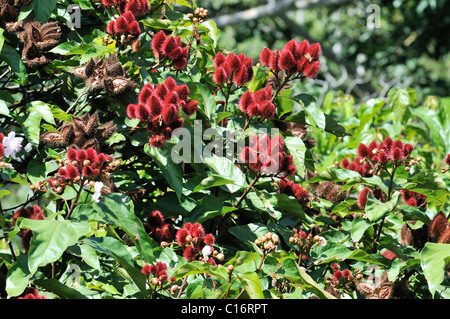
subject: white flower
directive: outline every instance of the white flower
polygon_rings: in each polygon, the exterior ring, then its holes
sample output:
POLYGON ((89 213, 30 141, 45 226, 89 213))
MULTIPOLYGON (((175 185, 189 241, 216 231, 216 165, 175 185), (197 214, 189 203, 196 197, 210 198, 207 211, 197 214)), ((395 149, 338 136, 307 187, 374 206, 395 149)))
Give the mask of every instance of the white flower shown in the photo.
POLYGON ((98 202, 101 195, 101 191, 104 185, 102 182, 97 181, 97 182, 94 183, 94 192, 92 198, 93 201, 98 202))
POLYGON ((22 147, 21 143, 22 143, 23 138, 17 137, 16 139, 15 134, 15 132, 13 131, 8 134, 8 136, 3 139, 4 153, 5 157, 10 157, 10 155, 13 159, 17 159, 16 154, 20 151, 22 147))
POLYGON ((208 256, 212 253, 212 250, 210 245, 206 245, 202 250, 202 253, 205 260, 206 261, 208 260, 208 256))
POLYGON ((319 244, 322 246, 326 246, 327 244, 327 242, 325 238, 320 236, 319 239, 319 244))

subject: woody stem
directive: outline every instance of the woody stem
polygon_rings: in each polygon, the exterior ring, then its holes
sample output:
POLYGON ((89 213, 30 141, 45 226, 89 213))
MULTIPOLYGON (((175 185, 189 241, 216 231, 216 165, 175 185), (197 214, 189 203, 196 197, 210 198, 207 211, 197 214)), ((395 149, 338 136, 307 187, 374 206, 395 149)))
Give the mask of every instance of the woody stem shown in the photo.
POLYGON ((83 178, 80 182, 80 186, 78 190, 77 191, 75 198, 74 198, 67 214, 65 219, 68 220, 69 220, 70 217, 77 204, 77 202, 81 193, 83 189, 83 184, 84 186, 85 179, 83 178))
POLYGON ((250 191, 254 186, 260 177, 260 175, 258 172, 257 174, 251 183, 246 189, 242 195, 239 199, 234 206, 234 207, 238 207, 245 198, 250 191))

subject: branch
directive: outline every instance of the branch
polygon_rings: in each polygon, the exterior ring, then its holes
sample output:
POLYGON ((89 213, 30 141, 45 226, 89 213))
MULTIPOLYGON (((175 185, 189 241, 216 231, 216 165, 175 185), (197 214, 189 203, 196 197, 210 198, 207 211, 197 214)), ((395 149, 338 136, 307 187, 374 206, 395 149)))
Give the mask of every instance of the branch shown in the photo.
POLYGON ((283 13, 290 9, 302 10, 320 6, 338 5, 349 1, 347 0, 282 0, 276 3, 270 3, 246 10, 232 14, 227 14, 211 18, 216 24, 218 28, 220 28, 229 25, 233 25, 270 16, 275 16, 281 13, 283 13))

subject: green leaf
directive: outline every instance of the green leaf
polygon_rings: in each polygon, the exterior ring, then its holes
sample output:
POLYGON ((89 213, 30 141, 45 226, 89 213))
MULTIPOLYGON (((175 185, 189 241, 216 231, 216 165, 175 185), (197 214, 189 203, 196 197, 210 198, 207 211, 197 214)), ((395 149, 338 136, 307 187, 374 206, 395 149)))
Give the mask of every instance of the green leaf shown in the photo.
POLYGON ((326 125, 326 120, 325 115, 322 111, 317 105, 314 98, 310 95, 306 94, 300 94, 296 100, 303 105, 303 108, 307 115, 306 120, 307 124, 309 124, 318 128, 323 131, 326 125))
POLYGON ((7 44, 4 44, 2 50, 0 54, 0 59, 4 60, 11 68, 13 72, 17 75, 20 81, 20 83, 25 83, 28 77, 26 68, 23 62, 22 63, 21 55, 13 48, 7 44))
POLYGON ((351 230, 351 236, 353 241, 357 242, 361 241, 360 240, 363 236, 365 232, 371 225, 366 219, 360 216, 358 216, 352 221, 351 230))
POLYGON ((289 152, 293 157, 294 163, 297 168, 298 172, 298 175, 302 176, 305 169, 305 159, 306 147, 303 141, 300 137, 291 137, 289 136, 284 139, 284 142, 289 152))
POLYGON ((147 296, 146 285, 146 277, 140 270, 140 269, 134 266, 133 258, 126 248, 124 244, 118 240, 111 237, 90 237, 85 240, 87 244, 99 252, 107 254, 114 258, 123 268, 130 277, 132 284, 133 282, 145 298, 147 296))
POLYGON ((445 182, 439 174, 431 170, 424 169, 417 174, 408 179, 408 183, 403 186, 403 188, 422 194, 427 196, 427 203, 435 205, 439 205, 447 203, 450 193, 445 182))
POLYGON ((177 4, 185 6, 191 8, 191 1, 185 0, 171 0, 171 2, 177 4))
POLYGON ((49 22, 48 21, 53 10, 56 8, 57 0, 34 0, 32 6, 37 20, 43 23, 49 22))
POLYGON ((58 296, 63 299, 88 299, 87 297, 82 294, 78 291, 63 284, 58 281, 59 280, 48 278, 50 279, 41 278, 34 281, 34 284, 43 288, 48 291, 52 292, 58 296))
POLYGON ((38 183, 39 182, 44 180, 45 178, 46 169, 45 165, 46 164, 41 161, 35 160, 31 160, 28 165, 27 174, 27 175, 29 179, 32 184, 37 185, 38 183))
POLYGON ((388 93, 387 98, 388 96, 388 101, 389 105, 392 107, 393 114, 395 114, 398 121, 402 120, 404 115, 407 108, 411 104, 410 96, 408 90, 399 88, 392 88, 388 93))
POLYGON ((223 267, 221 268, 214 266, 209 263, 198 261, 192 261, 185 264, 178 268, 173 275, 178 279, 180 279, 187 276, 199 274, 206 273, 216 276, 222 279, 227 279, 228 275, 226 271, 223 267))
POLYGON ((212 44, 212 48, 216 48, 218 44, 219 37, 218 36, 219 31, 215 22, 211 20, 209 20, 197 25, 199 29, 200 30, 207 30, 208 36, 208 40, 211 40, 212 44))
POLYGON ((396 207, 399 199, 399 193, 395 194, 390 201, 384 203, 380 201, 373 197, 369 191, 367 198, 367 203, 365 207, 365 211, 368 218, 373 224, 383 218, 396 207))
POLYGON ((65 250, 70 246, 76 243, 81 237, 86 235, 90 229, 89 223, 85 222, 78 222, 55 220, 37 220, 25 219, 20 223, 20 228, 31 229, 33 233, 28 258, 28 264, 31 273, 34 273, 37 269, 39 267, 55 261, 60 258, 65 250))
POLYGON ((219 175, 211 175, 201 180, 201 182, 194 188, 193 193, 213 187, 215 187, 229 184, 233 184, 234 182, 233 180, 227 179, 219 175))
POLYGON ((51 108, 49 105, 41 101, 34 101, 32 102, 31 103, 31 110, 35 111, 40 115, 43 120, 50 124, 56 125, 51 108))
POLYGON ((13 98, 11 102, 11 94, 5 91, 0 91, 0 114, 9 117, 11 117, 10 110, 9 112, 8 104, 12 104, 14 103, 14 99, 13 98))
POLYGON ((148 262, 154 261, 154 257, 152 251, 153 247, 151 239, 146 232, 141 221, 135 215, 133 202, 130 197, 123 194, 116 193, 112 193, 101 197, 100 201, 93 204, 93 209, 108 223, 119 227, 126 232, 130 239, 138 248, 144 259, 148 262))
POLYGON ((445 268, 448 264, 450 260, 450 245, 446 244, 435 243, 427 242, 421 252, 420 258, 421 262, 421 266, 424 272, 424 275, 427 280, 429 289, 433 296, 440 285, 444 279, 445 273, 445 268))
POLYGON ((33 146, 37 149, 39 145, 40 125, 41 121, 41 114, 34 110, 33 111, 32 109, 27 118, 22 124, 22 128, 27 139, 33 146))
POLYGON ((72 52, 72 50, 79 49, 80 43, 79 43, 75 41, 68 41, 62 43, 50 50, 48 51, 50 52, 62 55, 64 55, 75 54, 70 52, 72 52))
POLYGON ((293 196, 289 196, 281 193, 282 194, 275 194, 274 197, 277 201, 272 204, 277 207, 281 210, 299 219, 299 220, 306 221, 310 220, 310 219, 305 213, 302 207, 298 201, 293 196))
POLYGON ((4 31, 4 29, 0 28, 0 53, 1 51, 4 43, 4 39, 5 39, 3 35, 4 31))
POLYGON ((437 147, 441 146, 446 149, 450 149, 447 147, 444 145, 450 145, 450 140, 449 142, 448 136, 445 135, 445 131, 439 119, 438 113, 434 110, 428 109, 424 107, 411 108, 412 115, 414 115, 427 126, 431 138, 433 143, 437 147))
POLYGON ((208 165, 212 172, 226 179, 235 181, 233 182, 235 183, 223 185, 229 192, 234 193, 247 185, 245 175, 237 165, 232 161, 225 157, 219 157, 213 154, 211 157, 204 158, 204 163, 208 165))
POLYGON ((238 251, 234 257, 227 262, 224 266, 232 265, 235 267, 237 267, 241 265, 252 261, 258 258, 259 254, 255 252, 239 251, 238 251))
POLYGON ((161 171, 162 174, 167 181, 169 185, 175 192, 180 200, 183 187, 183 181, 182 172, 179 164, 176 164, 172 159, 170 150, 166 147, 160 149, 152 147, 147 143, 144 147, 144 152, 153 158, 161 171))
MULTIPOLYGON (((294 99, 290 96, 293 90, 292 89, 288 89, 280 92, 276 98, 276 107, 277 117, 280 118, 284 115, 289 113, 293 110, 294 104, 294 99)), ((295 116, 295 114, 293 115, 289 115, 288 118, 291 116, 295 116)))
POLYGON ((193 100, 197 100, 199 103, 199 108, 208 118, 212 120, 213 118, 217 116, 217 106, 214 97, 206 87, 200 83, 195 82, 187 83, 190 93, 189 97, 193 100))
POLYGON ((8 271, 7 275, 6 284, 6 290, 9 296, 14 297, 18 296, 24 291, 28 284, 29 280, 33 274, 30 271, 28 267, 28 255, 24 254, 19 254, 17 261, 14 262, 8 271))
POLYGON ((323 181, 345 182, 353 178, 359 178, 362 176, 357 172, 345 169, 337 169, 334 168, 321 172, 308 181, 310 184, 323 181))
POLYGON ((326 121, 324 130, 329 133, 333 134, 338 137, 351 136, 351 135, 343 126, 339 125, 333 117, 327 114, 325 114, 325 119, 326 121))
POLYGON ((283 261, 282 268, 284 272, 282 275, 285 278, 291 281, 300 285, 304 289, 313 293, 317 296, 322 299, 337 299, 329 293, 324 290, 300 267, 297 264, 292 258, 287 258, 283 261))
POLYGON ((238 276, 238 279, 251 299, 264 299, 264 295, 261 286, 259 279, 258 274, 254 272, 248 272, 238 276))
POLYGON ((254 242, 257 238, 261 237, 270 230, 266 225, 258 223, 249 223, 251 224, 234 226, 229 228, 228 231, 237 238, 238 238, 245 248, 253 248, 254 251, 258 251, 258 249, 254 242))
POLYGON ((193 222, 191 223, 197 222, 202 223, 207 220, 211 219, 215 217, 220 216, 232 211, 237 210, 237 208, 235 207, 224 206, 224 201, 220 200, 214 196, 210 196, 208 195, 199 200, 197 204, 191 211, 187 217, 185 222, 193 222))

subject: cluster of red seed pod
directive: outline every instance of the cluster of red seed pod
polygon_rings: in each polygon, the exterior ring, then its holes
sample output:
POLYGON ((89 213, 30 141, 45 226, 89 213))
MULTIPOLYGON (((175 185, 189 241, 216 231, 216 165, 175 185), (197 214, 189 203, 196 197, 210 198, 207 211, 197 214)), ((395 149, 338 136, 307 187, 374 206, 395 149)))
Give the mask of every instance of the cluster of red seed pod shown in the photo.
POLYGON ((220 52, 214 57, 214 64, 215 70, 213 76, 213 80, 218 86, 222 86, 226 83, 234 83, 237 87, 241 86, 250 81, 253 77, 252 57, 246 57, 244 52, 238 55, 232 52, 226 56, 220 52))
POLYGON ((362 177, 369 177, 380 172, 380 170, 385 168, 387 164, 392 163, 398 166, 405 165, 407 171, 411 165, 417 164, 421 159, 414 159, 410 157, 413 150, 414 150, 414 146, 408 143, 405 144, 400 140, 393 141, 391 137, 387 137, 379 144, 374 140, 368 146, 363 143, 360 143, 357 150, 357 157, 350 163, 349 159, 344 159, 341 163, 342 167, 351 170, 358 172, 362 177))
POLYGON ((335 284, 338 283, 345 284, 353 279, 353 276, 349 269, 346 269, 342 271, 341 272, 339 264, 335 263, 332 267, 333 273, 333 280, 335 284))
POLYGON ((22 296, 16 298, 19 299, 48 299, 44 296, 39 294, 37 290, 33 288, 27 288, 22 295, 22 296))
MULTIPOLYGON (((150 278, 150 283, 155 286, 161 286, 166 282, 170 279, 169 278, 166 269, 167 271, 167 265, 160 261, 154 265, 150 264, 146 264, 142 267, 141 272, 148 277, 152 276, 151 280, 150 278)), ((175 277, 171 277, 170 280, 172 283, 176 281, 175 277)))
POLYGON ((285 194, 289 196, 294 196, 301 204, 305 204, 309 199, 309 194, 307 190, 303 188, 300 184, 298 184, 293 181, 286 178, 282 178, 277 184, 278 188, 279 188, 279 192, 285 194))
MULTIPOLYGON (((37 205, 33 205, 33 208, 26 207, 22 207, 17 211, 14 214, 12 218, 12 225, 14 226, 17 221, 18 217, 26 218, 34 220, 46 220, 45 216, 41 208, 37 205)), ((18 234, 22 239, 22 245, 26 253, 28 253, 30 246, 31 237, 33 236, 31 229, 21 229, 18 234)))
POLYGON ((423 207, 427 205, 427 196, 419 193, 408 190, 400 190, 400 192, 404 201, 405 201, 407 205, 415 207, 423 207))
POLYGON ((141 30, 138 22, 136 21, 135 17, 131 11, 126 11, 123 15, 119 16, 116 20, 111 20, 106 28, 107 33, 114 35, 123 35, 132 37, 136 37, 141 34, 141 30))
POLYGON ((413 145, 408 143, 404 144, 401 140, 392 141, 394 140, 388 136, 384 141, 379 144, 376 143, 376 141, 372 141, 368 146, 362 143, 358 146, 358 157, 368 159, 373 162, 383 164, 390 162, 404 163, 409 157, 414 149, 413 145))
POLYGON ((175 235, 175 231, 171 223, 166 223, 164 218, 161 212, 157 210, 155 210, 148 215, 146 221, 144 224, 147 233, 154 239, 159 243, 163 243, 164 242, 168 243, 172 241, 175 235))
POLYGON ((183 127, 184 123, 183 119, 179 114, 180 108, 189 116, 195 113, 198 107, 198 101, 194 100, 189 100, 189 90, 186 84, 178 85, 172 77, 168 77, 165 81, 155 87, 152 84, 148 83, 143 87, 138 96, 138 104, 130 104, 127 108, 127 114, 130 119, 137 119, 144 124, 146 129, 153 134, 149 142, 150 146, 160 148, 164 145, 165 141, 171 139, 173 130, 180 127, 183 127))
POLYGON ((100 175, 102 171, 106 169, 108 164, 112 161, 112 156, 101 153, 97 153, 94 148, 88 148, 87 150, 79 149, 81 150, 69 149, 67 155, 67 159, 59 170, 58 173, 62 181, 62 182, 71 183, 84 179, 88 180, 93 179, 100 175))
POLYGON ((266 66, 274 73, 278 73, 279 71, 284 70, 288 76, 302 74, 308 78, 312 78, 316 77, 320 68, 320 64, 319 60, 321 51, 321 47, 319 43, 315 43, 310 45, 308 41, 304 40, 298 43, 292 38, 284 47, 281 51, 272 51, 266 47, 260 52, 260 61, 261 65, 266 66))
POLYGON ((120 164, 120 160, 113 160, 112 156, 99 153, 93 148, 83 149, 78 150, 73 148, 68 150, 67 159, 59 163, 60 168, 57 174, 50 179, 46 179, 45 182, 41 181, 36 185, 32 185, 29 187, 33 190, 48 191, 47 183, 54 192, 58 194, 61 194, 67 186, 75 184, 88 185, 93 187, 96 180, 100 180, 107 179, 106 175, 110 172, 114 171, 120 164))
MULTIPOLYGON (((189 261, 196 260, 197 255, 201 253, 204 247, 208 245, 212 246, 216 240, 212 234, 205 234, 203 226, 199 223, 186 223, 183 227, 178 230, 176 234, 176 240, 179 245, 184 249, 183 253, 183 257, 189 261)), ((215 264, 214 258, 210 257, 208 261, 210 263, 215 264)))
POLYGON ((146 14, 150 10, 150 6, 147 0, 101 0, 101 2, 104 6, 109 8, 114 7, 117 11, 121 15, 127 12, 131 12, 135 16, 142 16, 146 14))
POLYGON ((272 87, 268 86, 253 93, 249 90, 244 93, 240 99, 239 104, 240 110, 246 114, 250 117, 258 116, 264 119, 269 119, 274 117, 276 112, 276 108, 272 101, 272 87))
POLYGON ((161 62, 167 60, 171 61, 176 70, 183 70, 187 66, 189 50, 188 47, 183 44, 180 36, 171 36, 167 37, 163 30, 161 30, 156 34, 152 40, 151 45, 153 52, 154 56, 161 62))
POLYGON ((274 175, 280 173, 285 175, 294 176, 297 170, 296 167, 293 163, 293 155, 287 155, 283 150, 284 146, 284 142, 281 134, 272 138, 269 135, 265 134, 261 136, 255 135, 250 138, 250 146, 243 147, 241 154, 241 160, 245 163, 247 163, 250 170, 257 174, 270 175, 274 175))

